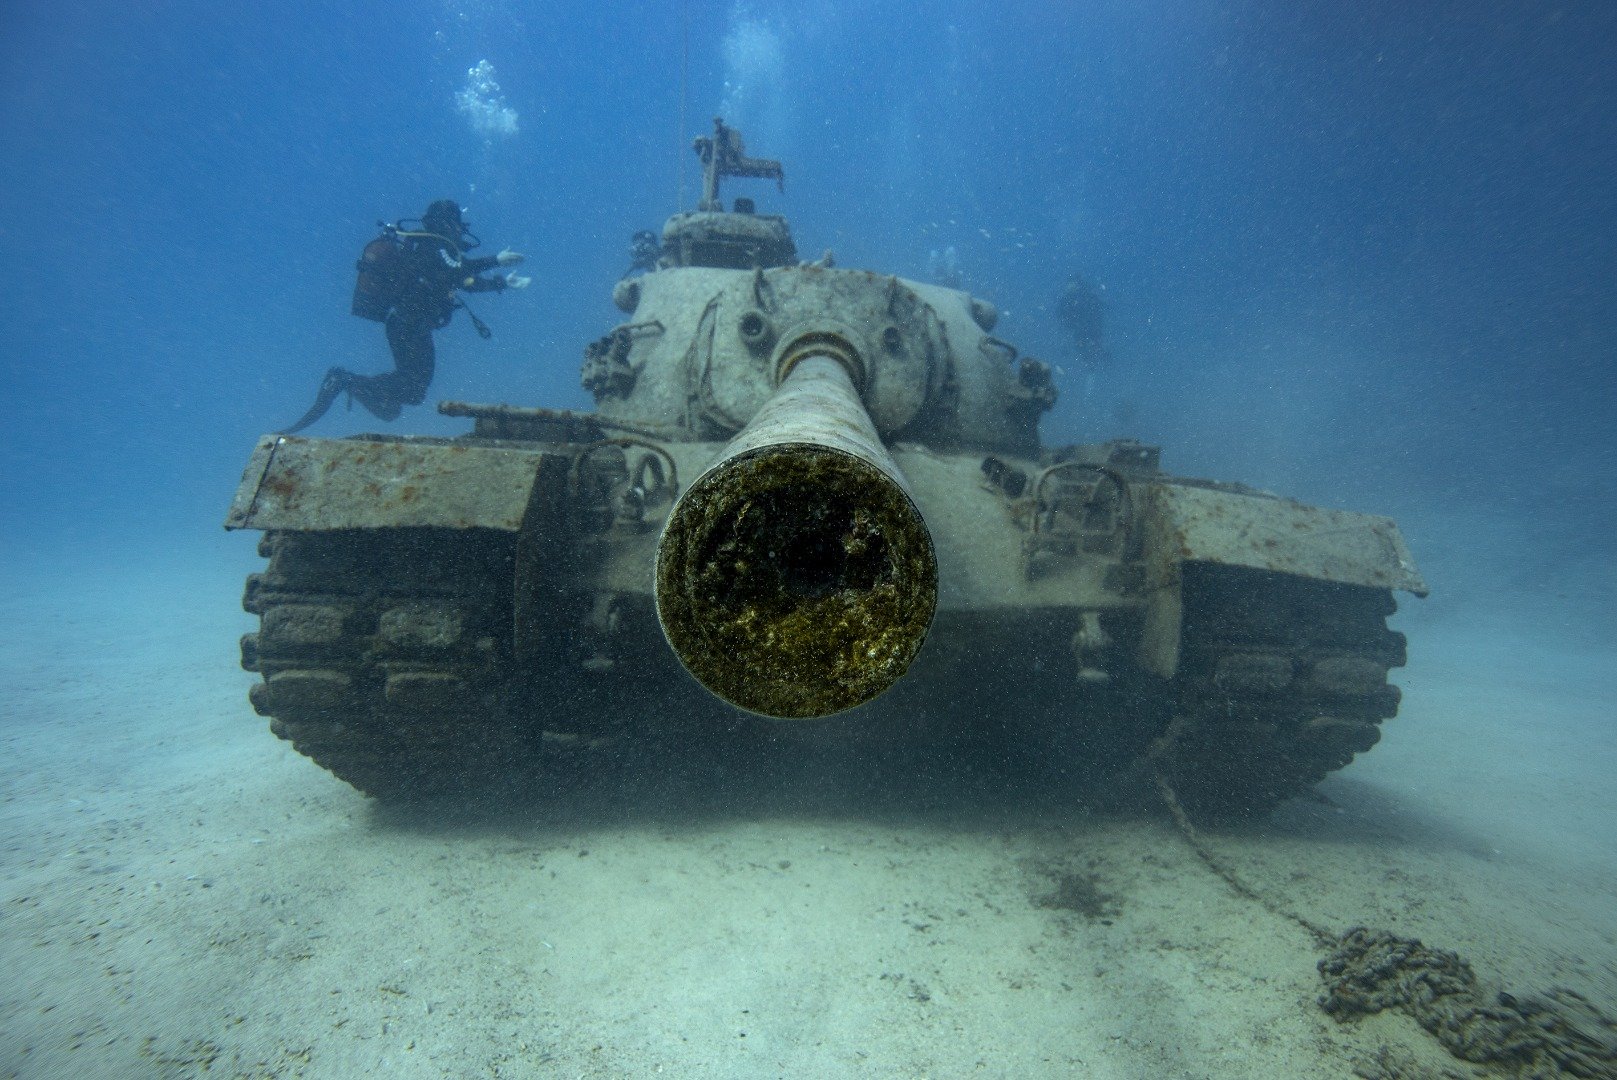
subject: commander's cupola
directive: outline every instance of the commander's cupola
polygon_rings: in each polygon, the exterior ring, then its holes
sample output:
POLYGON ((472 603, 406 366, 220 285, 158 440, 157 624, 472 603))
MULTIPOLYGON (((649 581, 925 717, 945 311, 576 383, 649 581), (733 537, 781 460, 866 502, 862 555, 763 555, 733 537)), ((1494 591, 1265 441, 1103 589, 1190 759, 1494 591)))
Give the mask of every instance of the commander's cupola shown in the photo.
POLYGON ((696 211, 676 213, 666 221, 662 235, 663 265, 667 267, 702 267, 749 270, 787 266, 797 262, 796 249, 785 217, 756 214, 752 199, 736 198, 727 212, 719 196, 720 180, 725 176, 775 179, 780 190, 784 190, 783 167, 778 160, 746 157, 741 135, 716 118, 714 136, 696 138, 693 147, 703 163, 703 194, 696 211))

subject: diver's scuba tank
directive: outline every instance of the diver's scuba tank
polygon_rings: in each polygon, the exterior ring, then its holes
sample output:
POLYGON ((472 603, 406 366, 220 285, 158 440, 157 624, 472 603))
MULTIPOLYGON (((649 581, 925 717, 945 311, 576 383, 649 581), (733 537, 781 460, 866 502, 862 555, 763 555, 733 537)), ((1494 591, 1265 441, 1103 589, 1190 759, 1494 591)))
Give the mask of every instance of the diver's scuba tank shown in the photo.
POLYGON ((351 305, 352 315, 384 323, 397 298, 406 273, 404 250, 397 226, 379 222, 383 233, 366 245, 356 266, 358 272, 351 305))

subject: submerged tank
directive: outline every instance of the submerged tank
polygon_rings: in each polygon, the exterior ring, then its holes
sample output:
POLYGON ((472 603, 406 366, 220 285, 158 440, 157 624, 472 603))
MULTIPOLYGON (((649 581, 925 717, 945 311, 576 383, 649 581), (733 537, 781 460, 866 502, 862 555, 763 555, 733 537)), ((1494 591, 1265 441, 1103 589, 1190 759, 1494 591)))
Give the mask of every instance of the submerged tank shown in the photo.
POLYGON ((996 336, 995 306, 960 290, 799 258, 788 224, 740 197, 724 208, 719 185, 733 176, 784 181, 779 162, 746 156, 739 133, 721 123, 695 143, 705 171, 699 207, 670 217, 641 274, 618 281, 612 295, 625 320, 585 349, 581 381, 597 402, 595 412, 443 402, 439 412, 473 422, 464 437, 261 438, 230 508, 226 528, 261 530, 266 569, 249 577, 243 603, 262 623, 242 640, 242 666, 261 675, 249 699, 279 737, 360 791, 392 799, 542 780, 547 761, 629 743, 744 746, 800 735, 880 745, 1019 745, 1101 795, 1163 779, 1193 811, 1264 811, 1374 746, 1400 698, 1387 673, 1405 662, 1405 638, 1385 626, 1397 591, 1426 592, 1396 525, 1382 517, 1309 506, 1240 485, 1177 477, 1162 471, 1158 448, 1130 440, 1046 447, 1038 424, 1057 396, 1050 367, 996 336))

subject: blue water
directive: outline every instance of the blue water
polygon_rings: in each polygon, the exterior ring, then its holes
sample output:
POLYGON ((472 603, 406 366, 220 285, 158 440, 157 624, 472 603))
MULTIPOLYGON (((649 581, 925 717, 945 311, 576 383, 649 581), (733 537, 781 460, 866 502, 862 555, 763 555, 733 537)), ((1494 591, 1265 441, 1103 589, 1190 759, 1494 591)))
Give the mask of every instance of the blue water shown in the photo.
MULTIPOLYGON (((1076 269, 1105 286, 1114 364, 1096 379, 1098 403, 1085 410, 1074 378, 1046 427, 1054 439, 1129 431, 1168 446, 1171 464, 1355 506, 1459 502, 1575 526, 1581 545, 1610 536, 1613 504, 1582 485, 1615 464, 1609 431, 1617 149, 1612 60, 1617 15, 1606 7, 1281 5, 1176 3, 1081 5, 720 5, 328 5, 13 5, 5 16, 0 133, 8 322, 3 373, 12 410, 0 431, 7 544, 31 544, 147 522, 181 530, 216 517, 248 439, 299 414, 326 366, 387 367, 378 328, 347 315, 353 258, 379 219, 415 214, 433 197, 458 197, 488 244, 526 251, 538 288, 481 305, 496 337, 481 343, 463 319, 441 336, 437 396, 579 405, 578 352, 613 319, 608 295, 634 228, 654 227, 696 188, 695 159, 680 144, 724 108, 755 150, 787 162, 786 197, 757 184, 763 207, 790 213, 803 252, 835 248, 840 262, 924 275, 929 250, 955 246, 967 283, 1005 309, 1004 336, 1059 363, 1066 343, 1050 312, 1055 289, 1076 269), (455 100, 478 61, 491 64, 517 131, 481 134, 455 100)), ((430 410, 416 411, 413 429, 439 430, 430 410)))
MULTIPOLYGON (((462 315, 438 337, 437 398, 587 408, 577 377, 582 347, 616 323, 609 288, 627 264, 629 235, 694 202, 700 178, 688 144, 721 111, 755 153, 785 162, 785 193, 749 184, 762 210, 789 214, 801 253, 924 279, 933 255, 952 248, 967 287, 1001 307, 1000 335, 1063 368, 1062 397, 1044 424, 1049 443, 1127 434, 1165 446, 1164 467, 1398 518, 1435 594, 1404 617, 1419 664, 1418 628, 1466 625, 1576 648, 1610 673, 1617 602, 1617 6, 1606 3, 1294 3, 1110 0, 1088 3, 596 3, 438 2, 323 4, 144 0, 128 3, 8 3, 0 13, 0 387, 0 558, 8 596, 31 597, 112 561, 137 578, 200 562, 226 581, 257 567, 249 539, 219 529, 253 439, 301 414, 328 366, 381 372, 389 363, 380 328, 348 314, 354 260, 380 220, 416 215, 433 198, 459 199, 486 248, 524 251, 532 289, 471 300, 495 335, 482 342, 462 315), (1103 288, 1110 361, 1086 371, 1054 315, 1057 290, 1076 271, 1103 288)), ((1581 737, 1603 755, 1612 751, 1610 682, 1596 682, 1581 737)), ((339 405, 313 433, 343 434, 380 425, 339 405)), ((407 411, 397 431, 457 433, 428 407, 407 411)), ((185 603, 231 607, 224 592, 185 603)))

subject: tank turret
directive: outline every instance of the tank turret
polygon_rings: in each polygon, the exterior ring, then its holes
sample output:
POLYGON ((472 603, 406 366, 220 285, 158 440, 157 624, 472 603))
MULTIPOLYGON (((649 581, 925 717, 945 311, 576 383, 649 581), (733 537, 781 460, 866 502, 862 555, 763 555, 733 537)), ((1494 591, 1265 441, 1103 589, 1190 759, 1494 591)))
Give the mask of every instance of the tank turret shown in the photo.
POLYGON ((746 199, 740 212, 721 210, 718 185, 724 176, 771 178, 784 187, 780 163, 744 156, 740 135, 717 120, 715 136, 696 140, 704 166, 704 194, 698 212, 672 216, 664 229, 664 251, 659 270, 618 282, 613 299, 631 318, 587 349, 581 379, 607 421, 686 441, 725 440, 741 430, 775 390, 781 347, 825 327, 839 335, 863 361, 860 394, 880 437, 943 446, 971 446, 1017 453, 1036 453, 1038 419, 1056 399, 1050 368, 991 334, 999 315, 992 304, 959 291, 861 270, 838 270, 829 254, 817 262, 797 264, 788 224, 783 217, 756 214, 746 199))

